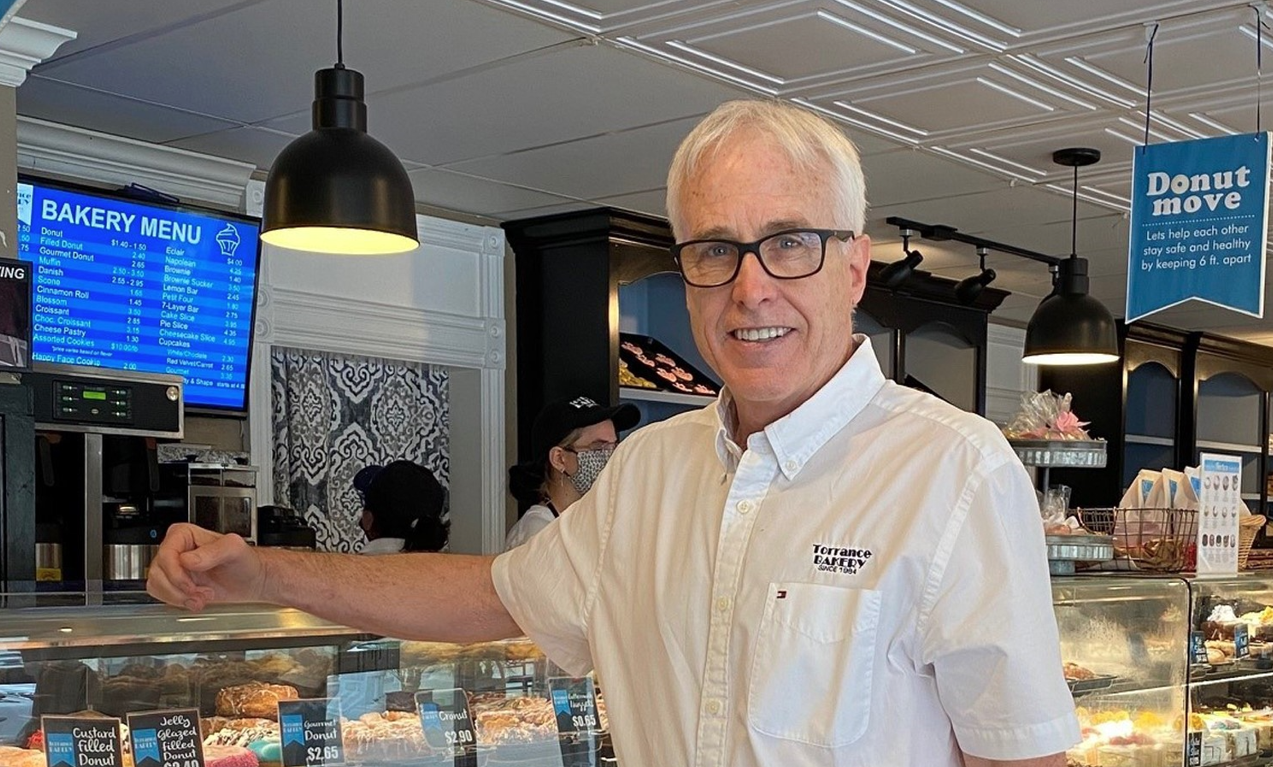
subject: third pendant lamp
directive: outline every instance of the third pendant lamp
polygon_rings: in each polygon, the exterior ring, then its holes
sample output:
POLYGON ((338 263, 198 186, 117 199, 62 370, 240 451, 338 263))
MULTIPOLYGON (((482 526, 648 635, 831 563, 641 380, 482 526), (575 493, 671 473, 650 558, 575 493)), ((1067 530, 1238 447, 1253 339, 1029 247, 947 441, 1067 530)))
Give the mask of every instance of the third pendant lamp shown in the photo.
POLYGON ((343 65, 343 1, 337 0, 337 64, 315 73, 315 98, 312 105, 313 130, 297 138, 282 150, 271 168, 266 182, 261 239, 270 244, 296 250, 348 254, 386 254, 410 251, 418 247, 414 192, 406 171, 392 151, 366 133, 367 121, 363 75, 343 65))
POLYGON ((1100 150, 1084 148, 1061 149, 1053 154, 1054 163, 1074 167, 1071 255, 1057 264, 1053 292, 1040 303, 1029 322, 1026 334, 1023 363, 1043 365, 1085 365, 1117 361, 1119 356, 1116 326, 1111 313, 1100 301, 1089 295, 1088 261, 1077 256, 1077 198, 1078 168, 1099 162, 1100 150))

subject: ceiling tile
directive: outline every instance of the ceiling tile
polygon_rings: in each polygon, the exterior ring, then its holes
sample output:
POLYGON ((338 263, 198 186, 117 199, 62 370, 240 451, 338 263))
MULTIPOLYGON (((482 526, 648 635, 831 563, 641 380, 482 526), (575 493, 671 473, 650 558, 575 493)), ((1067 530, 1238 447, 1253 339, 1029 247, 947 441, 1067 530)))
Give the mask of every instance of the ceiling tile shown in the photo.
MULTIPOLYGON (((737 90, 608 46, 580 46, 521 61, 516 66, 500 67, 427 87, 368 97, 370 132, 395 150, 401 157, 434 166, 568 141, 708 112, 722 102, 741 95, 737 90), (622 83, 624 87, 600 88, 598 83, 622 83)), ((272 121, 270 126, 292 133, 309 118, 272 121)))
POLYGON ((420 202, 461 212, 483 215, 492 215, 498 212, 558 204, 571 201, 566 198, 543 192, 511 186, 494 181, 462 175, 454 172, 437 169, 417 169, 407 171, 415 191, 415 197, 420 202))
POLYGON ((918 0, 933 15, 959 24, 971 30, 1010 43, 1068 30, 1072 35, 1116 24, 1132 23, 1182 12, 1195 12, 1208 6, 1215 7, 1225 4, 1216 0, 1070 0, 1065 2, 1023 3, 1018 0, 963 0, 959 3, 941 2, 937 0, 918 0))
POLYGON ((665 206, 666 194, 665 188, 637 193, 600 199, 599 202, 605 205, 622 208, 658 217, 666 217, 666 210, 665 206))
POLYGON ((18 114, 151 142, 162 143, 191 135, 220 130, 235 125, 226 121, 132 100, 32 75, 18 88, 16 94, 18 114))
POLYGON ((202 0, 196 5, 160 0, 95 0, 91 3, 80 0, 28 0, 19 10, 19 17, 77 31, 77 39, 65 43, 59 47, 53 61, 84 50, 101 46, 129 37, 140 37, 187 22, 193 17, 215 16, 241 4, 244 0, 202 0))
MULTIPOLYGON (((331 65, 335 54, 335 11, 326 4, 315 5, 312 0, 269 0, 125 45, 54 62, 38 69, 62 79, 125 95, 191 109, 242 122, 252 122, 307 109, 313 97, 313 71, 331 65)), ((347 8, 344 51, 347 65, 365 74, 368 90, 373 92, 440 77, 446 74, 570 39, 570 34, 472 2, 403 3, 392 0, 364 0, 347 8)))
POLYGON ((863 157, 868 202, 874 207, 1007 188, 1009 183, 1006 179, 915 149, 902 149, 891 152, 863 157))
POLYGON ((497 212, 491 216, 501 221, 508 221, 582 211, 597 208, 597 204, 589 202, 569 202, 550 205, 497 212))
POLYGON ((488 178, 568 194, 574 197, 592 198, 610 196, 662 186, 666 180, 666 171, 677 146, 701 118, 697 117, 494 157, 458 163, 446 167, 488 178))
POLYGON ((171 143, 171 145, 198 152, 256 164, 261 170, 267 170, 271 167, 276 155, 296 137, 268 130, 251 127, 239 127, 188 137, 171 143))

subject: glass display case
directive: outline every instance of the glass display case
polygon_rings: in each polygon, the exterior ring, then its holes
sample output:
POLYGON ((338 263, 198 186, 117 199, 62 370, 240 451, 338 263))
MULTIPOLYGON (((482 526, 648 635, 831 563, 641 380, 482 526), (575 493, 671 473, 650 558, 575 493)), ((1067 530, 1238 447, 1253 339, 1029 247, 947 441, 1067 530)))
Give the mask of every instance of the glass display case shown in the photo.
POLYGON ((1070 767, 1117 765, 1141 767, 1176 767, 1182 764, 1185 738, 1189 584, 1182 578, 1111 576, 1054 577, 1053 598, 1067 680, 1075 699, 1084 741, 1066 754, 1070 767))
MULTIPOLYGON (((146 603, 143 595, 118 595, 104 606, 11 606, 0 609, 0 767, 40 767, 57 762, 59 716, 91 719, 118 735, 118 761, 89 761, 101 767, 183 767, 197 762, 158 760, 153 741, 137 740, 146 720, 130 718, 147 712, 185 710, 208 767, 323 767, 327 765, 543 765, 577 767, 613 764, 604 705, 591 679, 570 679, 526 639, 468 645, 399 641, 360 633, 293 610, 254 605, 225 606, 194 614, 146 603)), ((9 599, 31 602, 67 598, 27 595, 9 599)))

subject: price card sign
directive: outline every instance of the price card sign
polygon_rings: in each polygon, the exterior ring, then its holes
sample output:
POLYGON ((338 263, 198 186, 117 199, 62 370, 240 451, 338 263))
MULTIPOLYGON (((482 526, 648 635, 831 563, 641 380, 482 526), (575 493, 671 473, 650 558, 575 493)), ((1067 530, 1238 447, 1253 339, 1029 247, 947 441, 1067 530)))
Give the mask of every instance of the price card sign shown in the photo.
POLYGON ((595 731, 600 729, 595 698, 594 686, 591 679, 553 678, 549 680, 550 695, 559 733, 566 734, 595 731))
POLYGON ((42 725, 45 735, 46 756, 49 767, 122 767, 122 745, 120 735, 120 720, 112 718, 90 718, 47 716, 42 718, 42 725))
POLYGON ((1234 632, 1235 654, 1235 659, 1241 659, 1249 657, 1250 653, 1249 648, 1249 627, 1245 624, 1238 624, 1235 628, 1234 632))
POLYGON ((1197 570, 1198 575, 1237 572, 1239 522, 1242 506, 1241 494, 1242 460, 1236 456, 1202 453, 1200 470, 1202 491, 1199 501, 1197 540, 1197 570))
POLYGON ((1203 741, 1203 733, 1199 732, 1189 732, 1186 741, 1186 767, 1201 767, 1202 763, 1203 741))
POLYGON ((278 702, 283 767, 328 767, 345 763, 342 735, 340 705, 338 699, 307 699, 278 702))
POLYGON ((128 720, 133 757, 136 767, 204 767, 204 762, 198 712, 195 708, 130 714, 128 720))
POLYGON ((1207 649, 1205 645, 1205 634, 1201 631, 1191 631, 1189 637, 1190 662, 1195 665, 1208 663, 1208 658, 1207 649))
POLYGON ((476 744, 474 725, 464 689, 451 688, 420 692, 415 695, 424 736, 429 745, 436 749, 460 749, 472 747, 476 744))

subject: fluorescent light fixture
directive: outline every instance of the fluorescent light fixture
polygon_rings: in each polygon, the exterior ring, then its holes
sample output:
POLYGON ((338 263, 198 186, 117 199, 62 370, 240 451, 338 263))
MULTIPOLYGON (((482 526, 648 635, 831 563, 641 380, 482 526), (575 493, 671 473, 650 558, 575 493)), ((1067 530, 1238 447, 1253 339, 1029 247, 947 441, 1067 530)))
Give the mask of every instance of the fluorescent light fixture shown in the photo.
POLYGON ((1078 99, 1070 95, 1027 77, 995 62, 991 62, 987 65, 991 70, 1012 78, 1030 87, 1047 93, 1055 97, 1089 110, 1095 110, 1096 106, 1078 99))
POLYGON ((786 81, 782 79, 701 50, 679 40, 669 40, 665 44, 673 48, 723 66, 729 67, 757 78, 771 82, 777 85, 783 85, 786 81))
POLYGON ((816 16, 821 19, 845 28, 881 43, 895 48, 911 55, 916 54, 918 50, 892 39, 879 34, 861 25, 856 25, 836 15, 823 10, 816 11, 816 16))
POLYGON ((1038 100, 1034 99, 984 77, 979 76, 975 78, 977 82, 1009 96, 1048 112, 1055 112, 1055 107, 1038 100))
POLYGON ((905 32, 913 36, 931 43, 957 54, 964 54, 965 50, 941 39, 927 34, 878 12, 850 0, 836 0, 837 3, 894 28, 905 32))

